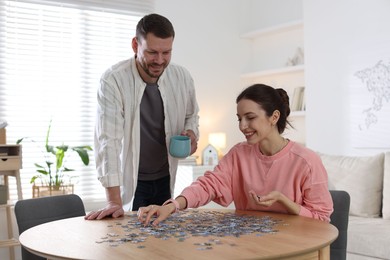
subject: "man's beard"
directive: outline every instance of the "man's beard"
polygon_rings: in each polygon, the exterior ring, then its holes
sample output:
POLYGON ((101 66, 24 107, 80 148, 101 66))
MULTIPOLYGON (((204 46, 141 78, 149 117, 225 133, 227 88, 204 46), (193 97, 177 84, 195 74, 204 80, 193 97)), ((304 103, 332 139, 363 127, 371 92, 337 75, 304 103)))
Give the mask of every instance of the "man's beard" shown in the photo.
POLYGON ((161 66, 164 68, 160 71, 162 72, 157 74, 153 73, 150 69, 149 71, 149 66, 151 66, 154 64, 149 64, 151 65, 144 63, 146 62, 141 62, 140 64, 142 68, 147 75, 152 78, 159 78, 165 69, 166 68, 165 64, 161 66))

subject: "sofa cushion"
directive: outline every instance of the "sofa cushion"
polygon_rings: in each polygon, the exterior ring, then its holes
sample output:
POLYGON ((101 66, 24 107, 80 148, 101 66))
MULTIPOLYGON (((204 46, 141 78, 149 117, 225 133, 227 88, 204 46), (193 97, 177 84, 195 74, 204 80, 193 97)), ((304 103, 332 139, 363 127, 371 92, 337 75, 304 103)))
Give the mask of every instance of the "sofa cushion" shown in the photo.
POLYGON ((386 220, 379 218, 364 218, 360 217, 350 216, 349 220, 347 252, 357 254, 364 256, 376 257, 376 259, 389 259, 390 253, 390 248, 388 245, 388 241, 390 241, 390 220, 386 220))
POLYGON ((362 157, 329 155, 318 153, 328 173, 329 183, 329 189, 340 190, 344 190, 348 192, 351 198, 350 211, 350 215, 365 217, 378 217, 381 215, 382 197, 384 162, 384 155, 383 153, 373 156, 362 157))
POLYGON ((389 219, 390 221, 390 152, 386 152, 385 154, 384 173, 383 193, 383 200, 382 213, 382 217, 385 219, 389 219))

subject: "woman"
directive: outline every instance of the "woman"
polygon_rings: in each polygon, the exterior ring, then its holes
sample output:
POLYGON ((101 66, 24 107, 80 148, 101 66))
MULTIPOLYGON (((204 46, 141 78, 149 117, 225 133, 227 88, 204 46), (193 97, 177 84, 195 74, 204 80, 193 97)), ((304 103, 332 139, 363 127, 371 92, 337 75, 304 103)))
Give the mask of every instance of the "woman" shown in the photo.
POLYGON ((288 94, 282 89, 275 89, 269 86, 261 84, 255 84, 244 90, 237 98, 237 114, 240 130, 248 141, 235 145, 221 160, 213 171, 208 171, 189 186, 177 198, 166 201, 162 206, 151 205, 138 209, 138 219, 147 225, 154 214, 158 216, 151 224, 156 225, 173 213, 181 209, 200 207, 212 201, 226 207, 233 201, 237 210, 251 210, 268 211, 305 216, 329 222, 333 207, 332 199, 328 189, 328 180, 326 171, 320 159, 315 152, 299 144, 285 138, 281 135, 289 123, 287 119, 290 112, 288 94))

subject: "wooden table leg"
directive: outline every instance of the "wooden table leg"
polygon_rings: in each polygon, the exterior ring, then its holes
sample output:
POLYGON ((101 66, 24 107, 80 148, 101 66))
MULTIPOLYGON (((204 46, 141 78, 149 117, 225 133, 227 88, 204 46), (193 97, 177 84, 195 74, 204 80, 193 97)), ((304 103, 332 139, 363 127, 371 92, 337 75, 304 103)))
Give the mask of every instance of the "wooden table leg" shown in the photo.
POLYGON ((327 246, 319 250, 319 254, 318 259, 321 260, 330 260, 330 245, 327 246))

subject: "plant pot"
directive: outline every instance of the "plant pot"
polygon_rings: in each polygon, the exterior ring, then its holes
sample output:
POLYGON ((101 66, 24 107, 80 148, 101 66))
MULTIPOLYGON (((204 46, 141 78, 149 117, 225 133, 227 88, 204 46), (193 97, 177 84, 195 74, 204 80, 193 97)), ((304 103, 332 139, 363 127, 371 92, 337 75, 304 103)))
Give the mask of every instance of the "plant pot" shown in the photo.
POLYGON ((74 192, 74 186, 73 184, 57 186, 47 186, 35 185, 34 183, 33 188, 33 198, 43 197, 52 196, 69 194, 73 194, 74 192))

